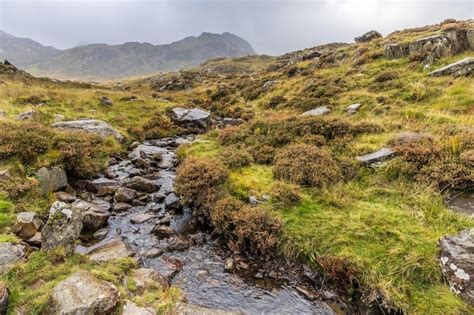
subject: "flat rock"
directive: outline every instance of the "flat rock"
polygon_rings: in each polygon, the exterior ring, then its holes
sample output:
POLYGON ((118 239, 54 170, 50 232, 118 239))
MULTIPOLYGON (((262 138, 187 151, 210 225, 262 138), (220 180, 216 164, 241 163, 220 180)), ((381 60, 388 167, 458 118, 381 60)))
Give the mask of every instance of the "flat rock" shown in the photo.
POLYGON ((112 260, 124 258, 132 256, 133 252, 129 246, 120 239, 112 239, 96 247, 91 251, 89 253, 91 261, 100 262, 104 262, 112 260))
POLYGON ((82 216, 83 231, 87 231, 94 232, 103 227, 106 223, 111 214, 109 211, 104 210, 98 206, 92 203, 87 202, 83 200, 76 200, 71 206, 73 210, 80 212, 82 216))
POLYGON ((175 193, 172 193, 168 194, 164 201, 165 207, 171 209, 175 209, 179 207, 180 201, 181 200, 175 193))
POLYGON ((132 206, 130 204, 123 202, 119 202, 115 204, 114 203, 113 210, 115 212, 123 212, 129 210, 132 206))
POLYGON ((150 220, 151 219, 155 217, 155 215, 151 213, 140 213, 130 218, 130 222, 136 224, 140 224, 150 220))
POLYGON ((116 190, 120 188, 120 183, 114 180, 106 178, 97 178, 87 183, 87 189, 92 192, 96 193, 96 194, 104 196, 108 194, 113 194, 116 190))
POLYGON ((43 167, 38 170, 37 175, 41 185, 41 188, 46 192, 54 192, 66 188, 68 184, 68 181, 66 173, 62 168, 58 166, 53 166, 55 167, 49 168, 43 167))
POLYGON ((135 284, 136 288, 136 294, 141 295, 146 289, 151 288, 156 288, 167 289, 169 286, 167 279, 153 269, 149 268, 141 268, 134 270, 132 274, 132 278, 135 284))
POLYGON ((365 165, 372 165, 383 161, 393 157, 395 156, 395 151, 389 148, 383 148, 379 150, 379 151, 361 156, 356 157, 357 160, 365 165))
POLYGON ((79 315, 98 314, 113 314, 120 302, 120 294, 117 288, 112 284, 108 282, 96 279, 88 271, 78 271, 59 283, 55 286, 51 295, 51 306, 47 313, 50 314, 75 314, 79 315))
POLYGON ((8 272, 15 263, 20 262, 24 260, 26 256, 25 251, 25 246, 21 245, 16 245, 9 242, 0 243, 0 275, 4 274, 4 273, 8 272))
POLYGON ((452 236, 446 236, 441 239, 439 243, 440 249, 440 260, 443 274, 447 281, 452 291, 458 294, 470 304, 474 306, 474 229, 462 230, 459 234, 452 236))
POLYGON ((448 202, 447 203, 448 208, 453 211, 466 214, 472 216, 474 216, 474 191, 468 191, 460 193, 458 191, 455 196, 450 198, 448 202))
POLYGON ((327 114, 331 112, 331 111, 328 107, 324 106, 323 106, 321 107, 320 107, 307 111, 302 114, 302 116, 319 116, 327 114))
POLYGON ((104 138, 110 136, 115 137, 118 141, 122 142, 124 139, 123 135, 106 122, 100 120, 92 119, 80 119, 82 120, 66 121, 54 123, 53 122, 52 127, 57 128, 63 130, 75 131, 79 131, 96 134, 104 138))
POLYGON ((136 191, 133 189, 122 187, 116 190, 114 197, 117 202, 131 202, 136 196, 136 191))
POLYGON ((459 76, 463 76, 471 74, 474 69, 474 58, 472 57, 468 57, 461 60, 445 66, 429 73, 430 76, 443 76, 448 75, 459 76))
POLYGON ((176 107, 172 109, 170 116, 173 121, 177 124, 187 129, 192 132, 204 131, 210 127, 210 113, 206 111, 196 108, 189 109, 185 108, 176 107))
POLYGON ((167 280, 169 283, 173 277, 182 269, 183 263, 178 259, 171 257, 166 256, 162 256, 152 261, 153 262, 151 267, 167 280))
POLYGON ((24 112, 15 116, 15 119, 20 121, 24 120, 28 120, 33 119, 34 116, 36 112, 35 110, 30 110, 25 112, 24 112))
POLYGON ((43 223, 37 216, 36 212, 21 212, 16 214, 16 219, 13 228, 14 233, 24 240, 30 239, 32 237, 38 232, 43 223))
POLYGON ((131 301, 127 300, 123 308, 122 315, 155 315, 156 311, 152 308, 140 307, 133 302, 131 301))
POLYGON ((159 187, 156 183, 152 181, 139 176, 135 176, 131 180, 127 182, 126 186, 137 191, 151 193, 156 191, 160 188, 159 187))

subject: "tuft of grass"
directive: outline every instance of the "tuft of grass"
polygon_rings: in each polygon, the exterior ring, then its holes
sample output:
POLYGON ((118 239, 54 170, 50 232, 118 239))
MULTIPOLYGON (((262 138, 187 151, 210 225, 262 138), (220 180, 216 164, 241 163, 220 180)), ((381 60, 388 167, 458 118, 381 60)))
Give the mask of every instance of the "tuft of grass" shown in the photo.
POLYGON ((274 180, 271 166, 261 165, 252 165, 236 169, 230 172, 227 185, 232 195, 242 200, 247 201, 249 196, 253 195, 256 196, 261 196, 265 194, 270 194, 274 180))

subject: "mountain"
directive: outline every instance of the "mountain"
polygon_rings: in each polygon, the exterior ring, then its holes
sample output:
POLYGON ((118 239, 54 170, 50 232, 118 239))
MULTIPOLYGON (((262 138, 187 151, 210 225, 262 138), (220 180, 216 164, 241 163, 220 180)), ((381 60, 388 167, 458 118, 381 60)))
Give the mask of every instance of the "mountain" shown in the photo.
POLYGON ((95 44, 80 46, 61 51, 51 47, 47 47, 28 39, 17 38, 3 32, 5 39, 0 41, 0 49, 5 52, 0 57, 9 59, 13 63, 37 75, 43 75, 61 78, 112 79, 144 75, 160 71, 170 71, 197 65, 206 60, 219 57, 235 57, 255 54, 254 50, 247 41, 235 35, 228 33, 219 34, 203 33, 197 37, 191 36, 169 44, 159 45, 154 45, 147 43, 130 42, 119 45, 95 44))
POLYGON ((61 53, 61 51, 51 46, 45 46, 33 40, 26 38, 19 38, 0 30, 0 59, 7 59, 14 64, 20 67, 26 67, 48 59, 61 53))

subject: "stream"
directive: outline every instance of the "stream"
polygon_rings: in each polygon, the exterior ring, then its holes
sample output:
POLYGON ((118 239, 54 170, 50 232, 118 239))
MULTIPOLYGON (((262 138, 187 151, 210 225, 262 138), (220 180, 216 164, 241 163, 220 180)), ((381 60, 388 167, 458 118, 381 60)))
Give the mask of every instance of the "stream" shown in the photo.
MULTIPOLYGON (((98 247, 119 237, 130 246, 142 266, 154 269, 167 278, 170 283, 180 288, 187 302, 191 304, 222 310, 248 314, 335 314, 316 289, 310 287, 298 271, 292 271, 286 266, 273 263, 275 271, 253 270, 255 265, 248 261, 232 258, 233 253, 226 249, 218 239, 198 227, 190 209, 181 207, 173 187, 177 162, 176 151, 179 145, 195 141, 192 135, 148 141, 135 146, 126 159, 114 159, 102 178, 95 180, 114 181, 121 187, 136 175, 141 176, 152 181, 161 188, 155 192, 139 195, 130 208, 121 212, 113 211, 109 219, 100 241, 90 241, 83 251, 98 247), (162 157, 161 162, 149 163, 157 153, 162 157), (244 272, 231 272, 229 265, 236 266, 231 270, 244 272)), ((93 193, 84 191, 82 195, 95 204, 100 205, 115 203, 112 197, 100 197, 93 193)))

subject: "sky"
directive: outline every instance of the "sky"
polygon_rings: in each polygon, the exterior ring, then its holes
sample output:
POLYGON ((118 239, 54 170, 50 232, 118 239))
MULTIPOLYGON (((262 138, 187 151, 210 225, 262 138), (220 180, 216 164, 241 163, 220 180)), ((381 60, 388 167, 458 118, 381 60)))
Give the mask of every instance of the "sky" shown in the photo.
POLYGON ((126 42, 149 42, 153 44, 165 44, 190 36, 197 36, 203 32, 211 32, 215 33, 230 32, 246 39, 258 53, 274 55, 330 42, 352 42, 354 37, 373 29, 385 35, 395 30, 437 23, 447 18, 466 19, 474 19, 474 0, 54 0, 0 0, 0 29, 19 37, 28 37, 46 45, 51 45, 57 48, 64 49, 84 44, 97 43, 119 44, 126 42))

